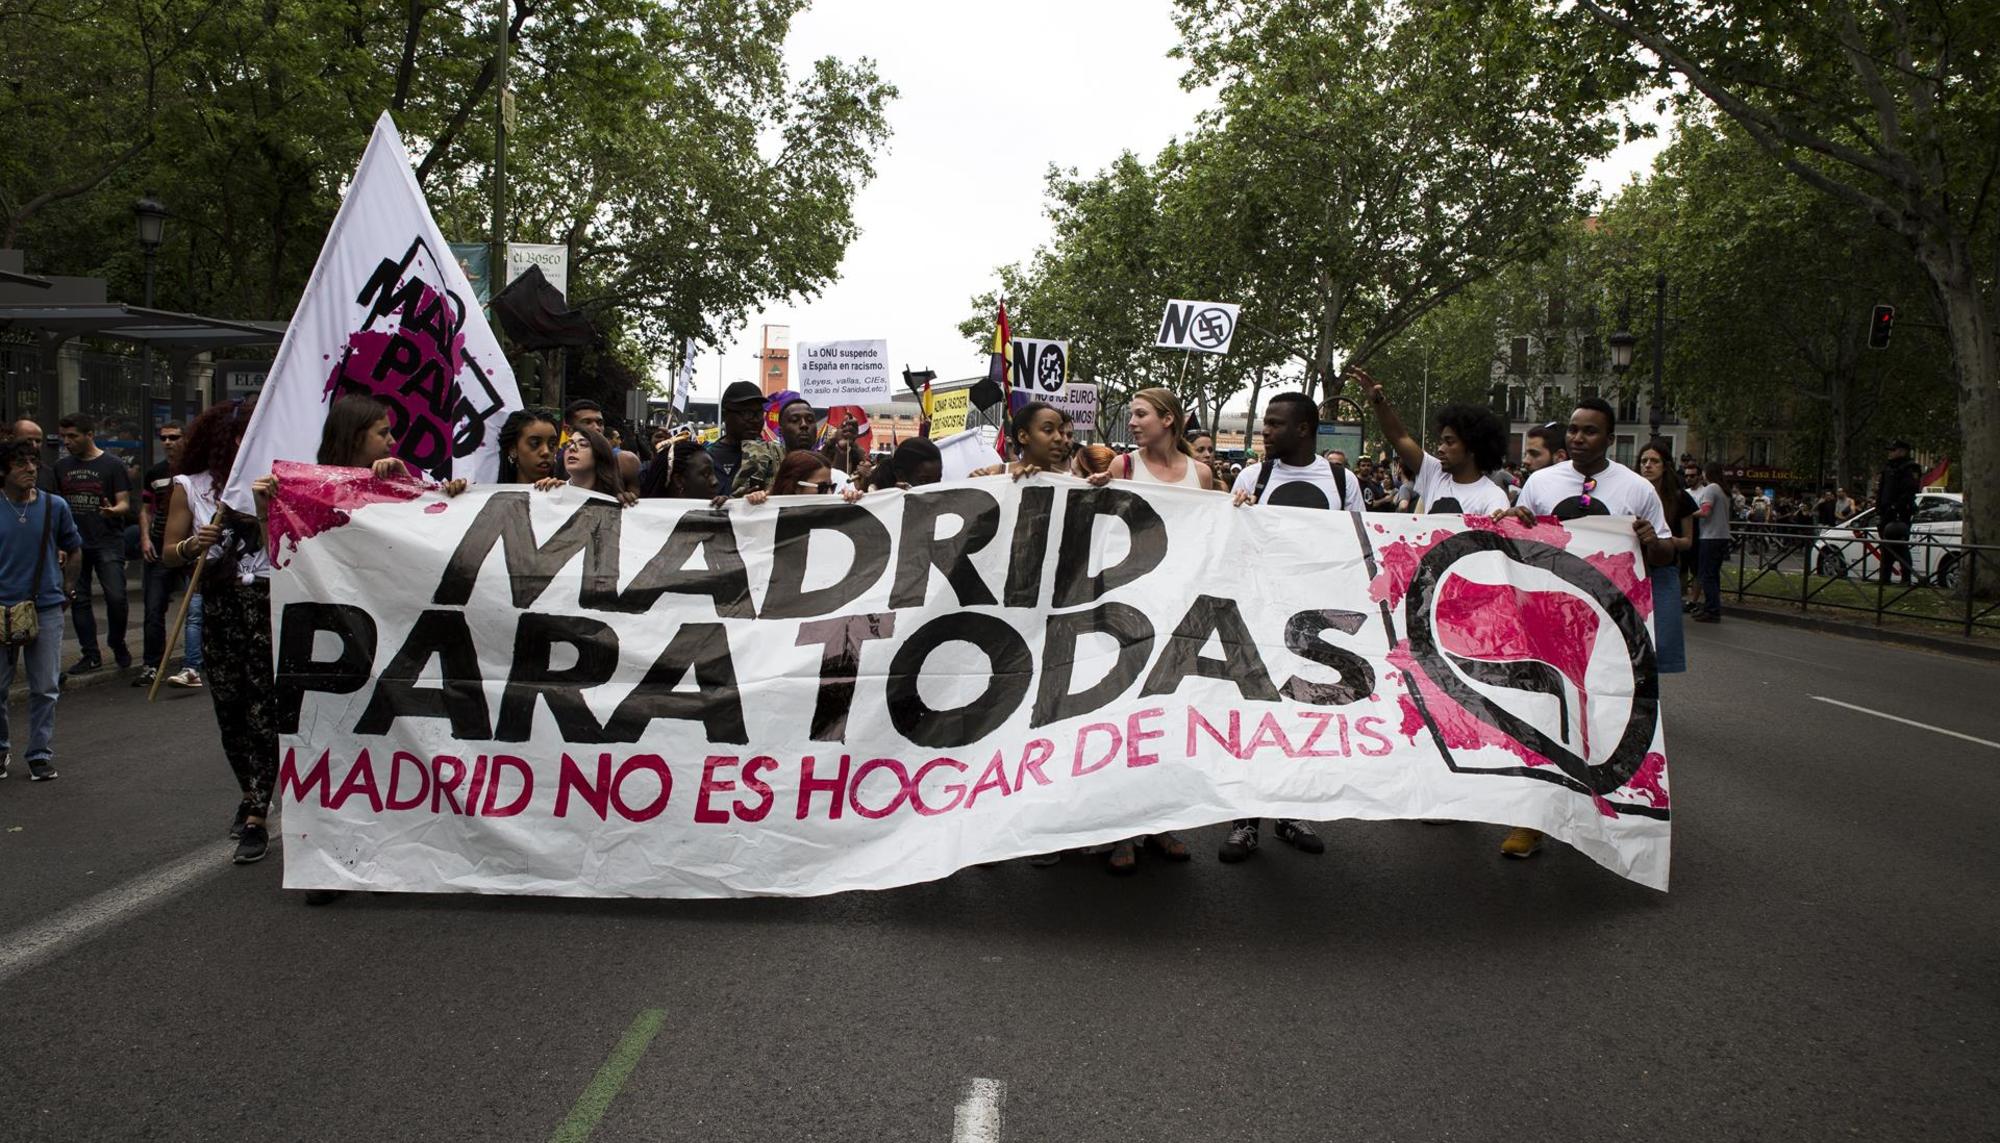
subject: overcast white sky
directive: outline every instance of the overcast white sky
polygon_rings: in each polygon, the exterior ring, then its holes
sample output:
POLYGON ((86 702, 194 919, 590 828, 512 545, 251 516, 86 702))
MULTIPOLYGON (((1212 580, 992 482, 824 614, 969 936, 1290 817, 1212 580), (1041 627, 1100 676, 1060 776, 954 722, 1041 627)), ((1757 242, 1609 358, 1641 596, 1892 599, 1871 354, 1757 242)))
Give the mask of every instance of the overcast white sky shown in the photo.
MULTIPOLYGON (((773 307, 755 318, 722 353, 703 356, 695 387, 697 397, 714 397, 728 381, 753 380, 762 324, 789 324, 793 341, 886 338, 894 367, 934 368, 942 379, 983 372, 985 359, 956 332, 973 296, 995 286, 994 267, 1024 259, 1047 238, 1042 176, 1050 163, 1094 172, 1127 148, 1149 159, 1171 138, 1188 132, 1206 97, 1180 90, 1181 64, 1166 55, 1177 40, 1168 0, 1015 0, 999 9, 929 0, 817 0, 794 24, 786 51, 795 76, 820 56, 871 57, 901 93, 888 110, 893 139, 855 205, 861 235, 850 247, 837 280, 817 298, 773 307), (1061 35, 1029 36, 1023 29, 1056 29, 1061 35)), ((1609 191, 1649 164, 1661 143, 1647 141, 1622 148, 1586 176, 1609 191)))

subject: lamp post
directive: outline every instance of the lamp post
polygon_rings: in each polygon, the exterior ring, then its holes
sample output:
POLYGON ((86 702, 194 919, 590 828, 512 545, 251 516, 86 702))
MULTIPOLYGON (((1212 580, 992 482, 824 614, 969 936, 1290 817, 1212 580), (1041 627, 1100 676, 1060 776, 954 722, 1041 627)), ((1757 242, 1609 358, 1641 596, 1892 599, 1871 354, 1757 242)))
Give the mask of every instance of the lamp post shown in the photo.
MULTIPOLYGON (((154 304, 154 277, 156 254, 164 239, 164 227, 169 212, 148 190, 133 206, 138 238, 144 257, 143 305, 150 310, 154 304)), ((142 476, 153 465, 154 441, 157 427, 153 422, 151 394, 152 384, 152 347, 149 339, 141 344, 141 373, 139 391, 141 410, 137 421, 141 427, 140 454, 142 476)))
POLYGON ((1655 314, 1652 350, 1653 379, 1649 413, 1650 440, 1659 440, 1661 435, 1663 392, 1663 369, 1665 326, 1664 310, 1667 282, 1665 271, 1658 271, 1655 280, 1655 314))

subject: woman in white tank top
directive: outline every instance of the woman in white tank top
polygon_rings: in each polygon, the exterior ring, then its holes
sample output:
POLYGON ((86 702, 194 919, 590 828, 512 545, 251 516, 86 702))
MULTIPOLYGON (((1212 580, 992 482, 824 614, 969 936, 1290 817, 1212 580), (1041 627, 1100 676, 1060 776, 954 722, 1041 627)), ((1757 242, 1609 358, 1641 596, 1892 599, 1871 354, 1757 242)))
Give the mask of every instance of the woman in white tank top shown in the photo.
MULTIPOLYGON (((1185 435, 1186 415, 1178 400, 1165 388, 1148 388, 1133 394, 1127 424, 1139 448, 1114 462, 1109 471, 1089 476, 1089 484, 1102 486, 1114 478, 1212 491, 1213 473, 1194 457, 1185 435)), ((1185 843, 1171 833, 1164 832, 1115 843, 1107 856, 1107 870, 1120 875, 1136 872, 1138 847, 1145 844, 1170 861, 1187 861, 1190 855, 1185 843)))
POLYGON ((1128 415, 1128 425, 1138 449, 1118 459, 1108 473, 1091 478, 1091 483, 1101 485, 1113 477, 1213 491, 1213 471, 1194 457, 1185 435, 1186 413, 1171 392, 1163 388, 1150 388, 1134 393, 1128 415))

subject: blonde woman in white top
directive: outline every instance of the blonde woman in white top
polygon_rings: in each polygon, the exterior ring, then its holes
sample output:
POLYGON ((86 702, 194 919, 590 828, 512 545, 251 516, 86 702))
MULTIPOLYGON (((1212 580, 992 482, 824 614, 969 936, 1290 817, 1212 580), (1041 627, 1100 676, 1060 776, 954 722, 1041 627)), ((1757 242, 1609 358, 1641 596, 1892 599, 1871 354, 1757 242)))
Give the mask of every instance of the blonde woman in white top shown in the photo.
MULTIPOLYGON (((1213 472, 1195 458, 1186 437, 1186 412, 1171 392, 1163 388, 1148 388, 1133 394, 1127 423, 1138 449, 1115 460, 1108 470, 1087 477, 1090 484, 1101 487, 1115 478, 1209 490, 1213 490, 1213 472)), ((1164 832, 1114 843, 1107 857, 1107 869, 1114 874, 1124 875, 1136 872, 1138 847, 1146 844, 1170 861, 1187 861, 1190 855, 1186 844, 1173 834, 1164 832)))
POLYGON ((1217 491, 1212 471, 1196 459, 1186 436, 1186 413, 1177 398, 1166 388, 1143 389, 1133 395, 1128 412, 1128 428, 1138 448, 1118 459, 1108 472, 1089 477, 1090 483, 1100 486, 1115 478, 1217 491))

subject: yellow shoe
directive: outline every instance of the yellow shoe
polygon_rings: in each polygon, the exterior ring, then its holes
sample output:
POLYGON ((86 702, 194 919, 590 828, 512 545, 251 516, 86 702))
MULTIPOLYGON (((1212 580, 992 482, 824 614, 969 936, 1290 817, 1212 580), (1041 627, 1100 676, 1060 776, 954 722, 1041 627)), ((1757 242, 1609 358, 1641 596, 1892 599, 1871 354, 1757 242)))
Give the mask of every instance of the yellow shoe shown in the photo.
POLYGON ((1544 834, 1540 831, 1524 827, 1512 829, 1504 840, 1501 849, 1503 855, 1514 858, 1529 858, 1538 853, 1542 846, 1544 834))

